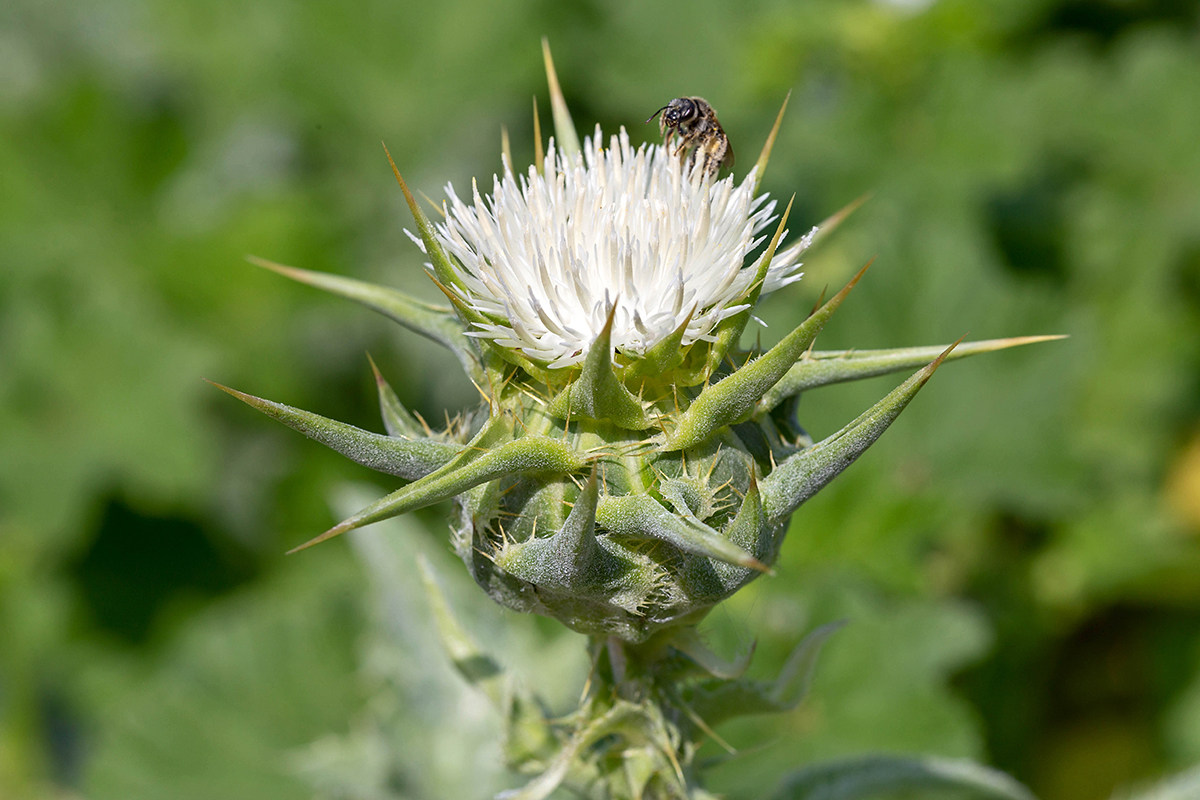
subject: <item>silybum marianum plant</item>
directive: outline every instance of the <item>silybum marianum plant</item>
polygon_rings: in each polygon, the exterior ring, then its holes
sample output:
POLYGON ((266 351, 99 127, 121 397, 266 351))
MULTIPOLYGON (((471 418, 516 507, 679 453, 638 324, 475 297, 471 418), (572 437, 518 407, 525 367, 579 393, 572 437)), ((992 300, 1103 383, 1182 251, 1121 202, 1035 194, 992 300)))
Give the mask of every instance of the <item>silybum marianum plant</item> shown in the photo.
MULTIPOLYGON (((227 389, 247 403, 360 463, 409 482, 301 547, 453 497, 451 541, 473 578, 498 604, 551 617, 590 637, 594 668, 580 709, 555 720, 473 645, 452 617, 431 576, 429 586, 447 647, 459 670, 495 698, 507 725, 505 751, 512 768, 537 776, 511 797, 535 800, 563 785, 597 798, 704 798, 693 756, 715 725, 733 716, 786 710, 799 701, 807 668, 827 629, 803 642, 776 683, 741 679, 742 664, 723 663, 701 645, 693 627, 718 603, 763 573, 770 573, 795 510, 844 470, 884 432, 944 361, 1048 338, 1034 337, 894 350, 816 352, 813 341, 867 268, 771 348, 744 350, 740 344, 758 299, 799 279, 800 256, 838 224, 845 211, 785 245, 790 205, 781 212, 758 190, 783 111, 750 173, 717 179, 674 141, 635 147, 624 130, 606 140, 599 129, 580 143, 545 49, 556 135, 543 155, 539 133, 534 166, 518 173, 505 146, 502 173, 485 196, 475 184, 465 201, 450 187, 438 221, 430 221, 396 171, 416 224, 414 238, 449 305, 428 305, 391 288, 260 262, 289 277, 360 302, 448 348, 486 399, 480 409, 437 433, 404 408, 376 371, 385 435, 227 389), (902 370, 917 370, 905 382, 834 435, 815 443, 796 421, 796 400, 802 391, 902 370)), ((857 770, 866 787, 958 783, 994 796, 1025 797, 1019 786, 979 767, 883 760, 797 776, 778 797, 806 797, 804 786, 857 770)))

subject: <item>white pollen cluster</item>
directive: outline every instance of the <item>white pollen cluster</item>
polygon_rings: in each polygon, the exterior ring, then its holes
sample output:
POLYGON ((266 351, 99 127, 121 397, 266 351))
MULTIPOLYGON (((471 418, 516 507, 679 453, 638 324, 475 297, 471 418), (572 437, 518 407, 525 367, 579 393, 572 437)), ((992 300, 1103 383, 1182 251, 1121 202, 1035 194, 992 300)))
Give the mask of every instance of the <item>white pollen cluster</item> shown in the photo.
MULTIPOLYGON (((487 338, 556 369, 580 363, 616 304, 611 342, 617 352, 639 355, 678 329, 690 317, 682 344, 708 338, 718 322, 744 309, 762 258, 748 263, 747 258, 763 241, 776 204, 764 195, 754 197, 755 171, 735 186, 733 175, 713 182, 657 144, 633 148, 624 129, 603 149, 599 126, 573 159, 557 152, 552 139, 541 176, 534 168, 518 178, 506 161, 504 175, 495 177, 491 195, 484 197, 473 184, 473 203, 467 204, 447 185, 446 220, 437 226, 437 234, 459 272, 462 299, 486 318, 471 335, 487 338)), ((798 258, 811 242, 815 230, 773 257, 763 288, 764 294, 800 279, 798 258)))

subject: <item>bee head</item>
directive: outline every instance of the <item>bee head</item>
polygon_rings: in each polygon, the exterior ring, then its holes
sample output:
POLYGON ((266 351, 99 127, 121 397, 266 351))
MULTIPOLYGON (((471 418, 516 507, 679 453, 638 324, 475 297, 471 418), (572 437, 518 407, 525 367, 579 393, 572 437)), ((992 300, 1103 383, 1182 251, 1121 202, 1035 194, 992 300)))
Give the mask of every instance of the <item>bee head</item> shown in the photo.
POLYGON ((657 111, 646 122, 652 121, 657 115, 662 114, 662 125, 666 128, 675 128, 692 121, 699 116, 699 108, 694 99, 686 97, 675 98, 667 105, 657 111))
POLYGON ((698 109, 696 104, 691 98, 684 97, 673 99, 664 112, 664 119, 669 126, 676 126, 688 122, 696 118, 698 114, 698 109))

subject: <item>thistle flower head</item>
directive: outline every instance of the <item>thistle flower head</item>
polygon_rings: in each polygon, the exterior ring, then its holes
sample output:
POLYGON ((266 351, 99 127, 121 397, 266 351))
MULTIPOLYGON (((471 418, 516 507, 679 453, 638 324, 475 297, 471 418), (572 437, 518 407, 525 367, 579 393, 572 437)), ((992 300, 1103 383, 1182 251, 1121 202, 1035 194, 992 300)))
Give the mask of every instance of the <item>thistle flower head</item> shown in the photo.
MULTIPOLYGON (((432 307, 389 288, 267 264, 286 275, 358 300, 451 349, 486 398, 486 410, 438 434, 413 418, 377 372, 387 437, 238 393, 239 397, 368 466, 412 481, 307 544, 446 499, 458 502, 451 540, 474 578, 495 600, 511 608, 553 616, 578 631, 637 643, 694 623, 718 602, 771 568, 794 510, 842 471, 883 433, 950 351, 942 348, 824 353, 812 351, 813 341, 863 272, 766 352, 742 351, 739 340, 761 295, 798 279, 799 255, 845 216, 842 211, 783 249, 790 203, 759 256, 776 205, 755 191, 775 133, 748 177, 716 179, 678 150, 655 144, 634 147, 624 129, 604 147, 600 129, 580 144, 560 95, 554 95, 557 141, 566 142, 518 178, 507 156, 487 198, 474 187, 469 205, 450 188, 441 224, 431 224, 400 177, 432 275, 453 303, 451 308, 432 307), (814 444, 794 418, 796 394, 828 384, 915 367, 924 368, 828 440, 814 444)), ((960 347, 952 357, 1011 346, 1028 340, 988 341, 960 347)))
MULTIPOLYGON (((464 300, 483 317, 469 334, 490 339, 556 369, 580 363, 613 312, 610 341, 616 352, 639 357, 685 324, 681 346, 710 338, 718 323, 750 307, 746 301, 765 253, 752 262, 749 257, 764 242, 763 232, 774 219, 775 202, 755 193, 757 169, 739 183, 731 175, 715 182, 660 144, 633 146, 624 128, 604 146, 599 126, 572 157, 550 145, 543 172, 533 166, 519 177, 505 160, 503 176, 494 176, 492 194, 483 197, 475 185, 468 205, 448 185, 445 223, 437 226, 438 240, 455 261, 464 300)), ((815 231, 773 256, 762 290, 767 293, 799 279, 799 259, 815 231)))
MULTIPOLYGON (((795 510, 838 475, 882 435, 944 360, 1055 337, 1031 337, 899 350, 813 351, 814 340, 863 272, 766 351, 741 349, 742 335, 760 296, 799 279, 799 255, 840 222, 852 205, 781 250, 790 203, 759 256, 776 204, 756 192, 780 119, 754 169, 743 179, 713 179, 719 160, 691 166, 688 153, 655 144, 633 147, 624 129, 604 147, 600 129, 580 145, 545 48, 558 147, 519 177, 507 155, 487 197, 474 186, 468 203, 449 188, 442 223, 431 224, 396 170, 433 276, 453 306, 434 307, 387 287, 260 262, 290 277, 354 299, 450 349, 487 400, 480 410, 436 433, 407 410, 376 370, 385 436, 228 389, 232 394, 360 463, 408 482, 307 544, 445 500, 455 499, 450 541, 474 580, 497 602, 516 610, 551 616, 592 638, 594 673, 609 688, 590 693, 567 740, 557 736, 534 704, 503 694, 512 764, 546 772, 514 797, 543 799, 563 780, 613 798, 706 797, 685 772, 709 724, 736 715, 790 708, 785 676, 774 686, 742 681, 702 647, 692 628, 713 606, 771 568, 795 510), (814 443, 795 418, 797 395, 829 384, 917 368, 916 373, 869 409, 824 440, 814 443), (708 675, 682 693, 677 683, 698 672, 708 675)), ((453 631, 456 664, 477 664, 453 631)), ((495 674, 472 666, 468 678, 495 674)))

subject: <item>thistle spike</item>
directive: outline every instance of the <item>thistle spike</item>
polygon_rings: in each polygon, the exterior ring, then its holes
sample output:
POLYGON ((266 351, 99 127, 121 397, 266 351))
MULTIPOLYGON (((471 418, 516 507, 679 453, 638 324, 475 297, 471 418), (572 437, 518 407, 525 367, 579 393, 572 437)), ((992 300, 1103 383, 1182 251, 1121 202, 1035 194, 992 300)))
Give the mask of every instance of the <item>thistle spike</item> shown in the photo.
POLYGON ((504 164, 504 171, 511 174, 514 170, 514 164, 512 156, 510 138, 507 126, 501 125, 501 140, 502 156, 504 164))
POLYGON ((390 385, 382 375, 373 359, 368 353, 367 356, 376 382, 382 419, 389 436, 408 438, 420 438, 427 435, 419 422, 403 405, 390 385))
POLYGON ((536 472, 568 473, 580 468, 585 461, 564 443, 541 436, 525 436, 481 453, 470 445, 455 459, 443 467, 384 497, 320 535, 291 550, 289 554, 302 550, 354 529, 436 503, 467 491, 481 484, 508 475, 536 472))
MULTIPOLYGON (((808 354, 788 371, 780 381, 765 394, 759 405, 759 412, 769 411, 785 399, 807 390, 833 384, 878 376, 926 364, 946 349, 945 345, 878 350, 817 351, 808 354)), ((1044 335, 986 340, 961 344, 946 356, 946 360, 951 361, 975 355, 1029 344, 1064 339, 1065 335, 1044 335)))
POLYGON ((761 294, 764 283, 781 238, 785 231, 786 224, 795 198, 793 194, 779 222, 767 249, 761 259, 754 283, 744 301, 749 307, 721 323, 716 333, 717 339, 712 345, 706 365, 706 378, 715 372, 728 353, 737 346, 761 294))
POLYGON ((779 465, 762 483, 763 500, 768 520, 782 520, 849 466, 886 430, 933 374, 958 343, 951 345, 934 360, 841 430, 811 447, 792 456, 779 465))
POLYGON ((704 389, 688 409, 680 415, 678 425, 665 442, 665 450, 678 450, 693 446, 705 440, 720 427, 746 419, 761 398, 804 353, 832 315, 873 262, 868 262, 850 281, 846 286, 763 356, 704 389))
POLYGON ((463 446, 424 438, 401 438, 377 434, 306 411, 253 396, 208 380, 213 386, 364 466, 409 480, 418 480, 446 466, 464 450, 463 446))
POLYGON ((464 324, 446 307, 425 303, 397 290, 345 277, 287 266, 254 256, 247 256, 248 262, 293 280, 357 302, 393 320, 409 330, 432 340, 450 349, 470 375, 483 378, 478 355, 472 342, 466 337, 464 324))
POLYGON ((544 174, 544 156, 543 141, 537 102, 537 96, 533 97, 533 123, 534 145, 534 164, 538 175, 544 174))
POLYGON ((446 212, 445 208, 437 203, 434 199, 430 197, 423 191, 418 190, 418 193, 428 206, 436 212, 444 220, 446 217, 446 212))
POLYGON ((758 159, 755 166, 755 193, 761 184, 776 138, 781 126, 782 120, 792 93, 790 88, 787 93, 758 159))
POLYGON ((561 153, 568 158, 572 158, 581 151, 580 142, 559 83, 552 57, 548 37, 542 37, 542 44, 545 67, 549 88, 557 145, 561 153))
POLYGON ((649 495, 621 495, 601 498, 597 512, 597 522, 607 530, 617 534, 658 539, 673 545, 683 551, 709 557, 727 563, 769 573, 768 567, 708 526, 685 520, 669 511, 649 495))
POLYGON ((383 144, 386 156, 409 207, 426 253, 430 259, 437 277, 444 285, 462 289, 462 282, 437 237, 433 225, 420 207, 400 173, 386 145, 383 144))
POLYGON ((612 364, 611 332, 617 306, 613 302, 604 326, 589 349, 582 366, 581 375, 555 397, 549 408, 550 413, 562 419, 580 416, 596 420, 608 420, 620 427, 631 430, 644 430, 651 424, 640 403, 617 377, 612 364))

